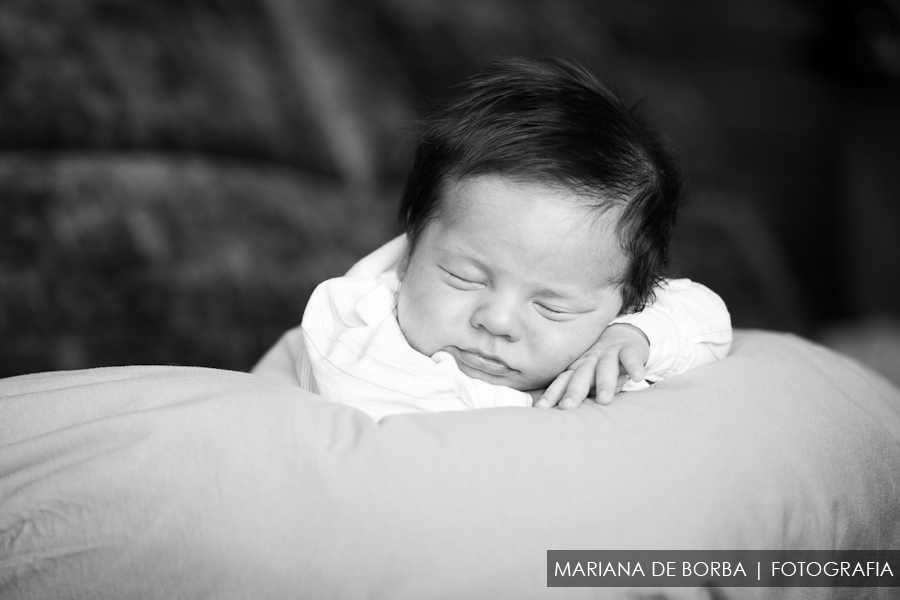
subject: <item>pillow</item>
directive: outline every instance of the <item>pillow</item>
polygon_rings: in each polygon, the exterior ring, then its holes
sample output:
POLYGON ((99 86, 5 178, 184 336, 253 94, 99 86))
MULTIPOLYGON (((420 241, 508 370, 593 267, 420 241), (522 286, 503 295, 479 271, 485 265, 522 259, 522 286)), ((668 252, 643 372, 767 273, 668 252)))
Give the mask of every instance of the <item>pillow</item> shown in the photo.
MULTIPOLYGON (((391 416, 376 424, 364 414, 271 379, 243 373, 186 367, 123 367, 39 374, 0 380, 0 596, 15 598, 577 598, 638 597, 651 591, 614 588, 546 588, 548 549, 896 549, 900 540, 900 391, 872 372, 800 337, 739 330, 729 358, 624 396, 606 408, 589 403, 574 411, 505 408, 456 413, 391 416)), ((673 588, 660 597, 721 597, 716 590, 673 588)), ((785 597, 831 597, 828 589, 785 588, 785 597)), ((735 587, 728 597, 767 597, 772 590, 735 587)))

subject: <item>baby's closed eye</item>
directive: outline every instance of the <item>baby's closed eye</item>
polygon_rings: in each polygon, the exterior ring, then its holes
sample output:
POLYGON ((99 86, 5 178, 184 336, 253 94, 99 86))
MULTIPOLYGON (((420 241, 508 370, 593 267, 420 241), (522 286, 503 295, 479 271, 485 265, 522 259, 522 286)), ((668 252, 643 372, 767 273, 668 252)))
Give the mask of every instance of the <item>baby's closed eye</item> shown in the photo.
POLYGON ((561 320, 574 313, 570 311, 553 308, 542 303, 536 302, 535 301, 534 306, 537 312, 548 319, 555 320, 561 320))
POLYGON ((441 267, 446 279, 450 285, 464 291, 476 291, 484 288, 485 284, 470 280, 455 274, 441 267))

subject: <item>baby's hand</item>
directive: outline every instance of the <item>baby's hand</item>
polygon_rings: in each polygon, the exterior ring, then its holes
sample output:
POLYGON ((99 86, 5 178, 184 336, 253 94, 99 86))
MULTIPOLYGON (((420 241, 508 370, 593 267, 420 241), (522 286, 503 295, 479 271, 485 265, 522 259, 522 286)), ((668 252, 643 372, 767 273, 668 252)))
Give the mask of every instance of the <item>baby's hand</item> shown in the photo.
POLYGON ((626 373, 633 381, 642 381, 645 376, 645 364, 649 356, 649 342, 645 334, 638 328, 624 323, 617 323, 607 327, 600 336, 599 340, 552 382, 535 406, 541 408, 550 408, 558 405, 562 409, 577 408, 589 394, 593 386, 596 390, 596 402, 603 404, 610 404, 614 394, 620 391, 626 380, 626 373))

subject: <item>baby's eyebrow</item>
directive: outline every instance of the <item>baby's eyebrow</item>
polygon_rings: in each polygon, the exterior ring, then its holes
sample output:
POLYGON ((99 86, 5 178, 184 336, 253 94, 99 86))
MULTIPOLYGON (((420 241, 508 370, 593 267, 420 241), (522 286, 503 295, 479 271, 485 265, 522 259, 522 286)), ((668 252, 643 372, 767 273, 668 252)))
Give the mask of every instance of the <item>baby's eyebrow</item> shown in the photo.
POLYGON ((489 268, 487 264, 472 254, 471 250, 454 245, 448 247, 439 248, 439 253, 445 257, 450 259, 466 261, 483 270, 487 271, 489 268))

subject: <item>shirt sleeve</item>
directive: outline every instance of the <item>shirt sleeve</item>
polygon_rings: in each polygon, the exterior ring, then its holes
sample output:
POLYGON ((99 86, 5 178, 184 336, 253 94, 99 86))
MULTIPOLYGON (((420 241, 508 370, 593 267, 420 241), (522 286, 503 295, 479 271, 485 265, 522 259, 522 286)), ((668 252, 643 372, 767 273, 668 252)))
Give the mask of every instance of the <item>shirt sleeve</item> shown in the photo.
POLYGON ((637 327, 646 335, 650 343, 650 351, 646 366, 646 382, 627 382, 622 391, 633 391, 646 388, 650 383, 712 363, 726 356, 732 343, 732 331, 730 315, 724 302, 718 295, 705 286, 687 279, 664 280, 656 290, 654 302, 639 312, 619 317, 610 324, 623 323, 637 327))

